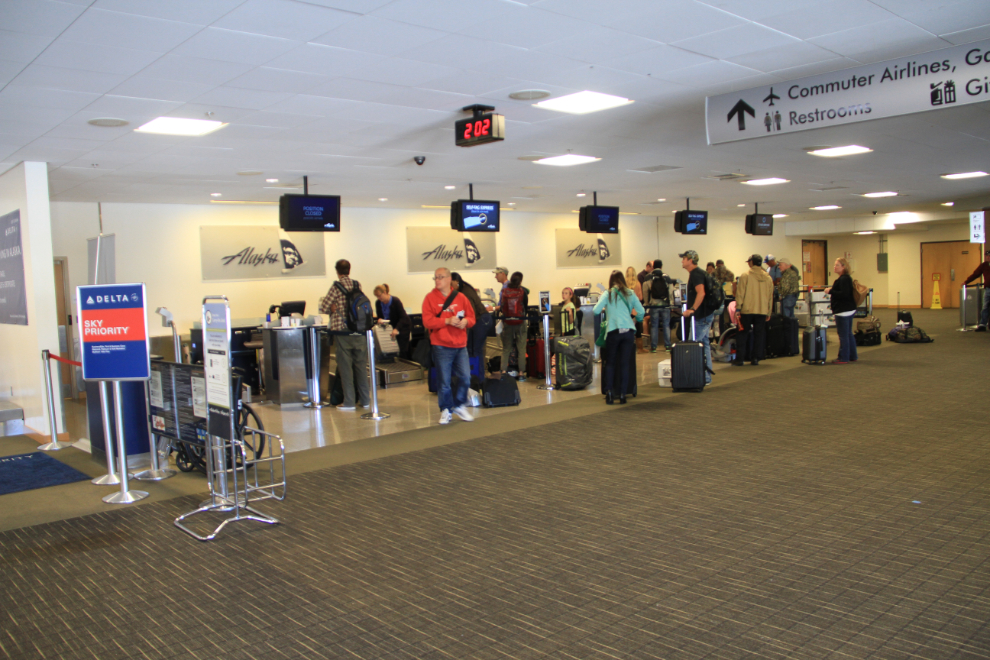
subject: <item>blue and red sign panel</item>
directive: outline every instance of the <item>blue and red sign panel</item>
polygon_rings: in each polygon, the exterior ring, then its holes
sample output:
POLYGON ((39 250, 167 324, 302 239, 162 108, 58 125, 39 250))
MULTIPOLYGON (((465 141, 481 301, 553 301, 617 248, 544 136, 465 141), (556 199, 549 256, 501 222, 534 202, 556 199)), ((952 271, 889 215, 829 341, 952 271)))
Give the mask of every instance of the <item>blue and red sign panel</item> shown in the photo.
POLYGON ((113 284, 82 286, 77 287, 77 305, 81 338, 83 379, 88 380, 146 380, 150 378, 150 355, 148 335, 145 286, 140 284, 113 284))

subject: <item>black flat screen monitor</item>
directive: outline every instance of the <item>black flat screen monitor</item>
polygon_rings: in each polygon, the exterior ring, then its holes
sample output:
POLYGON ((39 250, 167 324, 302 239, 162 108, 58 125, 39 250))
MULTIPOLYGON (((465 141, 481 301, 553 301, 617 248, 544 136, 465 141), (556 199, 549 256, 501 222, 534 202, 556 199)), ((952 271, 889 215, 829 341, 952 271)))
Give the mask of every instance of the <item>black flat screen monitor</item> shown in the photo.
POLYGON ((306 300, 300 301, 292 301, 282 302, 279 306, 280 316, 289 316, 292 314, 297 313, 301 316, 305 314, 306 300))
POLYGON ((500 227, 500 201, 487 200, 458 200, 451 203, 451 227, 457 231, 480 232, 498 232, 500 227))
POLYGON ((745 219, 745 227, 746 233, 759 236, 773 236, 773 216, 769 214, 748 214, 745 219))
POLYGON ((294 195, 284 195, 280 198, 279 211, 279 217, 280 227, 286 232, 309 231, 340 232, 340 196, 294 195))
POLYGON ((585 206, 580 209, 579 214, 579 228, 588 233, 617 233, 619 221, 619 207, 599 206, 585 206))
POLYGON ((703 235, 707 234, 707 227, 708 211, 685 210, 675 213, 675 231, 685 234, 692 235, 703 235))

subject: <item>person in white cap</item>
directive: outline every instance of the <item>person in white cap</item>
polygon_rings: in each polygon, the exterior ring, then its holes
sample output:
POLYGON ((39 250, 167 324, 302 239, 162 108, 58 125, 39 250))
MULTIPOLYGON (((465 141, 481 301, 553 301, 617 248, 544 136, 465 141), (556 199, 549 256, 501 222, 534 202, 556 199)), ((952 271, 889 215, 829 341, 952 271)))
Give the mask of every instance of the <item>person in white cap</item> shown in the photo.
POLYGON ((767 269, 767 271, 773 281, 774 286, 778 285, 782 276, 782 273, 774 255, 768 254, 764 259, 767 269))

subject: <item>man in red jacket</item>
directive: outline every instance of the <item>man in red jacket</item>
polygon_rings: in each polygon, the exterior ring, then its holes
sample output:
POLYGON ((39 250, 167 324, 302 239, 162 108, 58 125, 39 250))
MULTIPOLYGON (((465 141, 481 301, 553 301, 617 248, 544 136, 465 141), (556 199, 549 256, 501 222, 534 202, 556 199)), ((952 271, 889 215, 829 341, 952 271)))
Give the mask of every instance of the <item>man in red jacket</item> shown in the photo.
POLYGON ((990 249, 985 251, 984 260, 970 276, 965 280, 964 285, 968 284, 982 276, 984 285, 983 296, 983 307, 980 318, 976 331, 987 331, 988 325, 990 321, 990 249))
POLYGON ((446 268, 438 268, 435 272, 435 288, 424 299, 422 306, 423 324, 430 333, 433 362, 437 370, 438 382, 438 401, 441 412, 439 424, 448 424, 454 414, 466 421, 474 421, 466 406, 468 389, 470 382, 470 366, 467 349, 468 329, 474 326, 476 320, 473 307, 466 297, 452 288, 451 271, 446 268), (452 374, 458 378, 457 390, 452 392, 451 383, 452 374))

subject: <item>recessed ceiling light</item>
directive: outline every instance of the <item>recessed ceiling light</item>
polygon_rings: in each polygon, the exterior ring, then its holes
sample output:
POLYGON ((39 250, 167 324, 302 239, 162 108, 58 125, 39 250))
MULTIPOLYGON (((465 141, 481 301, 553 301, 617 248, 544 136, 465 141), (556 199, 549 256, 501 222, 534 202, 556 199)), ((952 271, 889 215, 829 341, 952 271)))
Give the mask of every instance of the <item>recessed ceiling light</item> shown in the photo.
POLYGON ((509 98, 516 100, 538 100, 547 98, 550 96, 550 92, 546 90, 531 89, 529 90, 522 90, 515 92, 509 94, 509 98))
POLYGON ((600 158, 588 156, 571 154, 544 158, 534 161, 536 164, 540 164, 558 166, 571 166, 593 162, 601 160, 600 158))
POLYGON ((848 145, 846 146, 815 149, 808 152, 809 154, 824 157, 837 157, 850 155, 854 155, 872 152, 872 149, 856 145, 848 145))
POLYGON ((776 219, 788 217, 787 214, 773 214, 773 216, 772 217, 776 219))
POLYGON ((218 121, 193 119, 173 117, 159 117, 134 130, 137 132, 183 136, 200 136, 205 135, 221 128, 228 124, 218 121))
POLYGON ((739 204, 736 206, 741 208, 746 206, 746 204, 739 204))
POLYGON ((855 235, 871 235, 875 233, 874 231, 862 231, 858 232, 854 232, 855 235))
POLYGON ((513 202, 510 202, 509 201, 508 206, 514 206, 517 204, 513 202))
POLYGON ((104 117, 102 118, 95 118, 88 121, 88 124, 99 127, 120 127, 128 125, 130 123, 125 120, 117 118, 110 118, 104 117))
POLYGON ((214 197, 221 197, 222 195, 222 193, 211 193, 211 196, 214 197))
POLYGON ((582 198, 586 196, 586 193, 582 193, 584 192, 580 193, 577 193, 576 197, 582 198))
POLYGON ((973 172, 946 174, 941 175, 941 177, 947 179, 951 180, 973 178, 980 177, 989 175, 988 173, 981 171, 975 171, 973 172))
POLYGON ((666 198, 658 198, 657 201, 660 202, 666 202, 666 198))
POLYGON ((771 178, 757 179, 752 179, 744 181, 740 182, 747 185, 753 185, 758 186, 780 184, 789 182, 789 180, 775 177, 769 177, 771 178))
POLYGON ((863 194, 862 196, 869 198, 880 198, 897 196, 899 193, 891 191, 887 191, 885 192, 876 192, 863 194))
POLYGON ((237 176, 256 176, 264 174, 259 170, 241 170, 237 172, 237 176))
POLYGON ((633 103, 630 99, 585 90, 584 91, 544 101, 534 104, 536 107, 573 114, 585 114, 613 108, 633 103))
POLYGON ((452 185, 449 185, 445 186, 446 191, 447 190, 452 190, 456 188, 456 186, 452 185))
POLYGON ((278 183, 279 180, 276 178, 269 178, 265 180, 268 183, 278 183))
POLYGON ((811 207, 810 210, 832 210, 839 209, 842 207, 835 205, 824 205, 822 206, 811 207))
POLYGON ((946 202, 941 204, 943 206, 951 207, 954 206, 954 202, 946 202))
POLYGON ((388 198, 382 197, 383 198, 378 198, 378 201, 383 202, 389 201, 388 200, 388 198))

